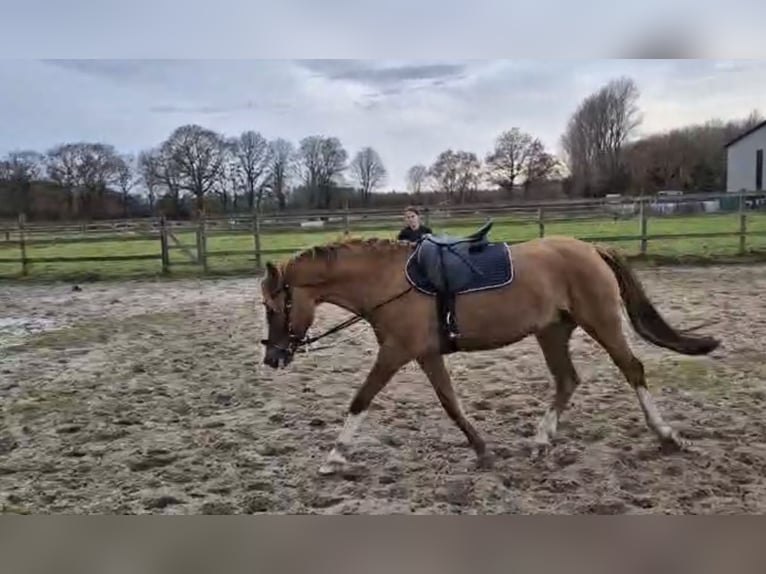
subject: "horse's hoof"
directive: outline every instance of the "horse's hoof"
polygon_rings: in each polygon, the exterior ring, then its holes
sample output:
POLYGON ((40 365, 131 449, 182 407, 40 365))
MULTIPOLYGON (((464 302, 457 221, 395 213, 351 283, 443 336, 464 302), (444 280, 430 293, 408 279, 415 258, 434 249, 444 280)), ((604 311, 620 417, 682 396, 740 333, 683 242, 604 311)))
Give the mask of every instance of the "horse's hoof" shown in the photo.
POLYGON ((530 452, 530 458, 533 462, 537 462, 542 460, 546 455, 550 447, 550 443, 544 443, 540 442, 533 445, 530 452))
POLYGON ((477 466, 479 469, 486 470, 492 469, 494 466, 496 458, 492 452, 488 451, 478 457, 477 462, 477 466))
POLYGON ((344 472, 346 468, 345 464, 335 461, 328 461, 321 465, 318 471, 320 475, 325 476, 330 476, 335 474, 339 474, 344 472))
POLYGON ((323 463, 319 468, 319 475, 330 475, 340 473, 344 471, 348 465, 348 462, 346 458, 337 448, 333 448, 323 463))
POLYGON ((693 442, 687 439, 682 438, 674 429, 669 435, 661 440, 661 444, 664 451, 669 452, 694 452, 697 450, 695 447, 693 442))

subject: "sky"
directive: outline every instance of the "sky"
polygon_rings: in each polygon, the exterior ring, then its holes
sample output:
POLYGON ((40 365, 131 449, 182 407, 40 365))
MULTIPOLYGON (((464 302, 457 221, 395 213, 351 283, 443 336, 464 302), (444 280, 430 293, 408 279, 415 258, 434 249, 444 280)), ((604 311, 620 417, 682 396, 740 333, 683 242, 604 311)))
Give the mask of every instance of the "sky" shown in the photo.
POLYGON ((634 78, 640 89, 643 134, 719 117, 724 119, 744 116, 757 107, 766 114, 766 62, 753 61, 663 60, 646 61, 626 60, 545 61, 527 60, 397 60, 0 60, 0 153, 25 148, 44 150, 60 142, 85 140, 110 142, 123 152, 134 152, 160 143, 178 124, 197 123, 231 136, 252 128, 270 139, 281 137, 297 142, 304 136, 318 134, 339 137, 351 157, 360 147, 370 145, 379 152, 389 172, 387 188, 404 189, 406 170, 415 163, 430 164, 443 149, 466 149, 484 157, 502 131, 516 126, 540 138, 552 152, 559 151, 559 139, 568 118, 582 99, 610 79, 624 75, 634 78))
POLYGON ((194 10, 179 0, 133 0, 129 3, 104 0, 28 0, 8 4, 0 25, 0 155, 15 149, 45 149, 66 141, 104 141, 130 153, 159 144, 179 124, 196 123, 231 136, 252 128, 270 139, 280 136, 296 142, 308 135, 337 136, 351 156, 364 145, 377 149, 389 171, 387 188, 404 189, 406 170, 415 163, 429 164, 446 148, 469 150, 484 158, 501 132, 516 126, 539 138, 555 153, 567 120, 582 99, 614 77, 631 76, 640 88, 644 134, 714 118, 738 118, 757 108, 766 113, 766 60, 731 60, 764 48, 760 27, 764 10, 756 0, 729 0, 725 12, 712 0, 644 1, 640 3, 485 0, 436 0, 372 2, 368 0, 283 0, 276 2, 221 0, 194 3, 194 10), (614 60, 645 53, 700 58, 696 60, 614 60))

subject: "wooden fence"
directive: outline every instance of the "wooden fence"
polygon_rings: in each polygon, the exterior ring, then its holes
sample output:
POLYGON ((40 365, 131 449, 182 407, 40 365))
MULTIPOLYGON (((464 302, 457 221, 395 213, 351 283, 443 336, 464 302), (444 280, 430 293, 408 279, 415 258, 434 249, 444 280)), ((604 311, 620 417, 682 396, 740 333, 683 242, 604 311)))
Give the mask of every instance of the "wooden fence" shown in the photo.
MULTIPOLYGON (((32 266, 42 264, 157 261, 163 274, 169 274, 174 266, 195 265, 204 273, 208 273, 210 259, 244 256, 256 272, 261 270, 265 258, 293 254, 300 247, 263 248, 263 237, 295 232, 331 231, 343 234, 383 229, 389 236, 392 225, 401 225, 401 212, 392 210, 343 210, 339 211, 238 215, 201 218, 194 222, 169 221, 164 218, 71 224, 63 223, 51 224, 29 223, 22 214, 14 227, 0 224, 0 264, 17 264, 22 275, 29 275, 32 266), (35 247, 58 247, 88 243, 148 241, 156 242, 157 250, 152 253, 133 254, 65 255, 30 257, 28 252, 35 247), (208 250, 208 240, 212 237, 234 237, 250 236, 253 242, 249 248, 208 250), (194 233, 194 246, 186 244, 178 235, 194 233), (173 262, 170 254, 176 250, 186 257, 173 262)), ((546 226, 566 222, 629 218, 638 219, 636 233, 627 235, 578 235, 582 240, 605 242, 638 242, 640 255, 647 255, 650 241, 674 239, 738 238, 738 254, 747 253, 748 237, 766 236, 766 230, 748 230, 748 214, 766 203, 766 193, 742 193, 718 195, 707 194, 701 197, 632 198, 591 201, 555 201, 543 203, 468 205, 452 207, 433 206, 423 212, 427 224, 438 219, 442 226, 479 224, 488 217, 511 218, 502 225, 536 226, 536 236, 543 237, 546 233, 546 226), (650 234, 648 220, 656 216, 667 217, 667 205, 686 206, 679 211, 689 211, 693 201, 708 205, 717 200, 723 208, 719 212, 738 214, 738 227, 734 229, 680 233, 650 234)))

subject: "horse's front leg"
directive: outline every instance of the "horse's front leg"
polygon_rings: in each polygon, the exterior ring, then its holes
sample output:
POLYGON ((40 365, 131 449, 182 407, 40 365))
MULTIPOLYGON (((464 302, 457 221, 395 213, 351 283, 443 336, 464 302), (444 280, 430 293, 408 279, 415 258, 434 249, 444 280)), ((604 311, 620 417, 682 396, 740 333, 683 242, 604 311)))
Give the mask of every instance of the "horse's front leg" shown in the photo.
POLYGON ((375 362, 362 385, 357 391, 350 404, 344 425, 338 436, 332 449, 319 470, 320 474, 327 475, 343 471, 348 465, 347 457, 354 437, 365 417, 370 405, 374 398, 385 386, 397 371, 412 358, 402 350, 392 345, 384 345, 380 348, 375 362))

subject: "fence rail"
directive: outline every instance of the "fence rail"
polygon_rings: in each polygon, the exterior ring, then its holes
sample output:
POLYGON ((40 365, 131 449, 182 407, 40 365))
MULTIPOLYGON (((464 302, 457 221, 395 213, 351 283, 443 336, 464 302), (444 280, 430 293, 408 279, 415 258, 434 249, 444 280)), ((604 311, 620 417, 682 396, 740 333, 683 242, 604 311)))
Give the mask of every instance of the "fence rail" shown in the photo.
MULTIPOLYGON (((363 233, 390 227, 400 220, 401 212, 392 210, 344 210, 332 212, 307 212, 303 214, 263 214, 205 217, 193 222, 174 222, 164 218, 71 225, 28 223, 22 214, 12 229, 8 225, 0 229, 0 265, 17 265, 22 276, 29 275, 35 265, 94 263, 97 271, 100 263, 155 261, 163 274, 169 274, 174 266, 198 266, 203 273, 209 272, 210 262, 233 257, 245 257, 250 270, 259 271, 265 257, 288 255, 308 246, 305 241, 300 245, 264 246, 267 237, 274 243, 282 243, 281 236, 295 234, 302 238, 318 233, 363 233), (99 254, 80 254, 77 249, 92 243, 99 254), (217 249, 207 249, 210 241, 223 243, 217 249), (145 243, 147 253, 132 253, 145 243), (171 257, 171 252, 187 257, 180 261, 171 257), (39 250, 56 252, 35 254, 39 250)), ((766 229, 749 229, 750 214, 766 205, 766 193, 730 193, 658 198, 620 198, 594 201, 578 200, 499 205, 431 206, 423 212, 426 223, 446 227, 475 225, 490 216, 509 229, 532 226, 537 229, 521 239, 496 235, 496 239, 514 243, 529 239, 531 235, 542 237, 555 225, 627 219, 637 219, 636 233, 603 234, 579 233, 574 235, 585 241, 622 243, 637 242, 639 255, 648 255, 651 242, 690 239, 738 238, 736 253, 741 256, 748 252, 748 238, 766 237, 766 229), (650 232, 649 220, 673 220, 673 211, 684 214, 694 210, 701 219, 714 214, 738 214, 736 226, 726 229, 684 231, 680 233, 650 232), (690 207, 700 203, 705 207, 701 209, 690 207)))
MULTIPOLYGON (((680 196, 630 196, 577 199, 553 199, 542 201, 521 201, 440 205, 424 205, 420 208, 427 217, 463 217, 471 215, 499 213, 506 214, 534 214, 540 209, 550 212, 561 212, 568 215, 580 212, 592 214, 599 212, 612 213, 623 210, 627 213, 638 210, 641 203, 661 210, 662 206, 683 205, 700 205, 725 202, 736 203, 741 195, 745 200, 766 202, 766 193, 753 191, 740 193, 699 193, 680 196)), ((401 208, 369 208, 322 210, 303 210, 261 213, 262 225, 295 225, 297 221, 320 220, 327 222, 341 222, 345 219, 372 221, 386 221, 401 215, 401 208)), ((88 222, 26 222, 26 228, 32 233, 39 231, 47 233, 55 230, 70 233, 78 232, 83 233, 102 231, 111 233, 115 231, 158 230, 160 218, 149 218, 103 220, 88 222)), ((215 226, 231 222, 235 224, 246 224, 253 218, 247 213, 207 215, 206 219, 207 225, 215 226)), ((196 226, 197 222, 190 220, 169 221, 167 225, 175 229, 196 226)), ((16 221, 0 221, 0 232, 12 232, 16 225, 16 221)))

